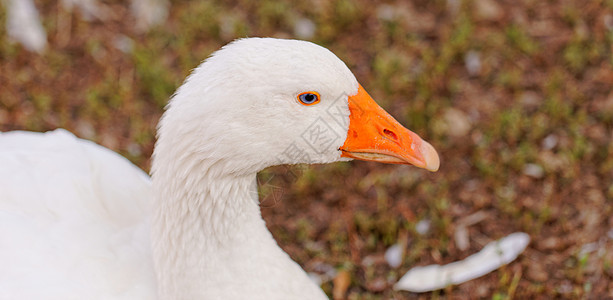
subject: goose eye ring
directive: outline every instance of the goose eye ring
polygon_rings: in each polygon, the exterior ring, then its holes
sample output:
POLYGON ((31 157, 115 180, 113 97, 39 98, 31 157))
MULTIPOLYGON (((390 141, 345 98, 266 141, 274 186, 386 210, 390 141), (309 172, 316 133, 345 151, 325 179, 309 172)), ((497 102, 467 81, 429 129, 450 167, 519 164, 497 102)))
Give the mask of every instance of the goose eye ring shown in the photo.
POLYGON ((320 97, 319 93, 312 91, 308 91, 310 92, 306 92, 300 93, 297 97, 297 98, 301 104, 308 106, 316 104, 320 102, 320 97))

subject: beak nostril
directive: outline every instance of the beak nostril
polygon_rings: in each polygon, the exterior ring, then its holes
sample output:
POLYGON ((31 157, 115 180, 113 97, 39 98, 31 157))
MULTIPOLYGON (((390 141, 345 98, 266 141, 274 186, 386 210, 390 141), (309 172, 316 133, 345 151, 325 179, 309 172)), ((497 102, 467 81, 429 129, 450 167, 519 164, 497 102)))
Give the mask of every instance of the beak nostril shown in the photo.
POLYGON ((395 141, 398 141, 398 137, 397 136, 393 131, 386 129, 384 129, 383 132, 387 137, 395 141))

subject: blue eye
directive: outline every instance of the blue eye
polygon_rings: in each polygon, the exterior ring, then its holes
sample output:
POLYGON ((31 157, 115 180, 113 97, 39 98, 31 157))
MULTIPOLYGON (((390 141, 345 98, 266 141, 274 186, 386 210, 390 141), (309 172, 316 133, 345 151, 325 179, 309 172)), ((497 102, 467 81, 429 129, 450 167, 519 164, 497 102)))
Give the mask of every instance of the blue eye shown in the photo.
POLYGON ((305 92, 298 95, 297 97, 301 104, 306 105, 312 105, 317 103, 320 101, 320 97, 318 93, 317 92, 309 91, 310 92, 305 92))

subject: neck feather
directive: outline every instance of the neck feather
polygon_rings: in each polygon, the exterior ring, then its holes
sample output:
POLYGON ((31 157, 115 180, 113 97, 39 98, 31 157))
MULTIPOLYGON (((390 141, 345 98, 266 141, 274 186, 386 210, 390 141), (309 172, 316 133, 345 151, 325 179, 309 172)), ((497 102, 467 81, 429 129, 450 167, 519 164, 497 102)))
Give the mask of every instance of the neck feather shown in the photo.
POLYGON ((255 173, 238 175, 225 173, 223 160, 200 159, 193 155, 173 155, 184 152, 175 143, 173 147, 156 149, 152 176, 156 197, 156 209, 153 216, 152 231, 153 253, 161 299, 254 299, 253 295, 266 299, 294 298, 315 299, 326 299, 322 291, 308 279, 305 272, 280 249, 267 229, 260 213, 255 173))

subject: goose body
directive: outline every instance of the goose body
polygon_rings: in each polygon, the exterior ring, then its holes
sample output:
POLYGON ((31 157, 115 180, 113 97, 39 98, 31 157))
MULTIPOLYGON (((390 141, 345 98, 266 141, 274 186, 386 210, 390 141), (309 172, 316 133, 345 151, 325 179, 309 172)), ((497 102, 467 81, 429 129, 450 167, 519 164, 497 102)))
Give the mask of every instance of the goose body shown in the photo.
POLYGON ((152 208, 151 183, 147 175, 120 155, 91 142, 79 139, 67 131, 59 129, 49 133, 16 132, 0 133, 0 267, 0 299, 155 299, 155 278, 151 261, 148 216, 152 208))
POLYGON ((303 41, 262 38, 250 38, 236 41, 222 48, 195 69, 173 96, 159 125, 151 178, 117 154, 60 130, 43 134, 20 132, 0 133, 0 299, 328 299, 321 289, 309 280, 305 272, 280 249, 261 219, 255 174, 266 167, 280 164, 325 163, 356 158, 391 163, 411 164, 434 171, 438 168, 438 157, 433 147, 399 124, 371 99, 342 61, 325 48, 303 41))

